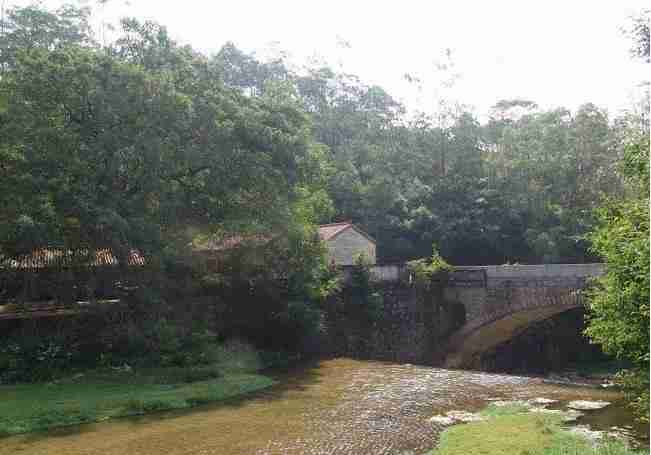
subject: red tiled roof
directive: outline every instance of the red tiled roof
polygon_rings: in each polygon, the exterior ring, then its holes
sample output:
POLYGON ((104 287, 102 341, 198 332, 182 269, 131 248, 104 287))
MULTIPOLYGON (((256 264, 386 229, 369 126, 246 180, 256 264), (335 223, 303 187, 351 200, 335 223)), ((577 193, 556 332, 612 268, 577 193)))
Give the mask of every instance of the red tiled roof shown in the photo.
MULTIPOLYGON (((117 266, 119 261, 110 249, 101 249, 97 250, 88 257, 88 250, 66 250, 58 248, 43 248, 33 251, 32 253, 12 258, 4 258, 0 257, 0 268, 7 267, 7 268, 29 270, 56 267, 68 267, 73 265, 78 259, 84 265, 93 267, 104 266, 117 266)), ((131 249, 128 255, 127 260, 129 266, 141 266, 145 265, 145 260, 141 253, 135 249, 131 249)))
POLYGON ((322 241, 326 241, 330 240, 349 228, 353 228, 353 229, 374 243, 376 241, 366 233, 357 227, 350 221, 346 221, 342 222, 320 225, 319 228, 319 235, 322 241))
POLYGON ((330 239, 341 232, 353 226, 351 222, 340 222, 338 223, 334 223, 322 225, 319 226, 319 235, 322 240, 326 241, 330 239))

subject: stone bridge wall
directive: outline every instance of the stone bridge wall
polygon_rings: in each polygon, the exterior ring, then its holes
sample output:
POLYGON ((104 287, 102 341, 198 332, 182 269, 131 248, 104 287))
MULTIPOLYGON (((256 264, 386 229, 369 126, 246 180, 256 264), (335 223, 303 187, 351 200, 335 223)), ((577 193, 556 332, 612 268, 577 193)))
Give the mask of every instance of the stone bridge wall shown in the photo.
MULTIPOLYGON (((587 280, 602 275, 604 271, 604 264, 595 263, 591 264, 559 264, 525 265, 469 266, 457 267, 450 273, 449 280, 445 288, 444 299, 461 303, 465 308, 467 321, 477 319, 499 310, 506 305, 514 304, 518 298, 530 298, 535 299, 541 294, 537 292, 520 292, 524 289, 555 288, 576 289, 584 288, 587 280)), ((371 266, 371 275, 381 283, 398 283, 411 284, 412 280, 405 264, 391 264, 371 266)), ((352 267, 343 267, 344 282, 349 283, 352 267)))
POLYGON ((468 322, 486 317, 496 312, 501 312, 511 305, 525 306, 538 304, 542 294, 547 295, 553 289, 570 289, 579 290, 584 288, 588 279, 602 275, 604 270, 603 264, 546 264, 544 265, 516 265, 465 267, 456 269, 452 274, 449 286, 446 287, 444 295, 446 299, 462 303, 466 311, 466 318, 468 322))
POLYGON ((353 296, 344 289, 340 294, 330 300, 327 305, 325 326, 326 337, 323 349, 324 353, 339 356, 368 359, 416 363, 426 363, 429 356, 429 335, 431 331, 426 321, 426 310, 419 302, 414 288, 394 281, 384 283, 381 287, 382 298, 381 317, 374 322, 370 322, 360 315, 358 304, 353 296))
MULTIPOLYGON (((415 289, 413 280, 404 264, 374 266, 371 270, 372 275, 379 281, 384 299, 381 317, 373 326, 367 326, 351 321, 344 308, 354 304, 344 291, 330 308, 327 317, 329 348, 332 353, 357 357, 414 362, 432 363, 431 359, 440 358, 441 350, 449 350, 448 337, 452 332, 469 333, 504 316, 542 306, 556 306, 560 309, 570 308, 577 303, 576 291, 584 288, 589 279, 604 274, 604 264, 566 264, 477 266, 457 267, 450 274, 439 295, 424 300, 415 289)), ((349 284, 351 267, 343 267, 344 282, 349 284)))

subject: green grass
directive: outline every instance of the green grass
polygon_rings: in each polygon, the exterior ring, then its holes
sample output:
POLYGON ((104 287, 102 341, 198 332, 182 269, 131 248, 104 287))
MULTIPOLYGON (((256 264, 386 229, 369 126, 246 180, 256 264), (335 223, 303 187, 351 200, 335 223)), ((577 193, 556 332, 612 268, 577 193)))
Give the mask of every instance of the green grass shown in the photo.
POLYGON ((212 367, 188 369, 175 368, 136 370, 132 372, 117 372, 109 370, 87 372, 84 376, 48 383, 9 385, 0 386, 0 435, 8 435, 88 422, 100 421, 112 418, 164 410, 186 408, 200 404, 221 400, 261 389, 275 384, 273 380, 260 374, 230 371, 219 377, 212 367))
POLYGON ((467 455, 471 454, 484 455, 627 455, 649 453, 632 451, 619 442, 610 440, 594 447, 583 437, 570 433, 562 428, 561 416, 526 412, 526 408, 518 406, 499 407, 491 406, 482 412, 488 420, 453 426, 442 433, 438 447, 429 453, 432 455, 467 455))

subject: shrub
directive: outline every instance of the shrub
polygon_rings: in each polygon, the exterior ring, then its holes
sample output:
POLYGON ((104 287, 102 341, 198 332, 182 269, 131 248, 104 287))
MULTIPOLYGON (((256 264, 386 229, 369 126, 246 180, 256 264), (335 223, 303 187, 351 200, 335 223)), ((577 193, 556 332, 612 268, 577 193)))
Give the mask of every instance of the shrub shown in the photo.
POLYGON ((51 337, 47 339, 37 336, 31 336, 13 337, 5 341, 0 348, 0 382, 11 383, 20 381, 29 382, 45 381, 52 380, 62 371, 70 367, 76 352, 76 345, 67 344, 64 337, 51 337))
POLYGON ((241 340, 233 339, 223 345, 214 347, 214 353, 221 369, 229 371, 249 372, 258 371, 262 366, 258 351, 251 345, 241 340))
POLYGON ((435 277, 440 276, 451 270, 451 266, 442 258, 435 244, 432 244, 432 256, 427 259, 421 259, 408 262, 407 266, 416 284, 429 289, 432 281, 435 277))
POLYGON ((59 426, 74 425, 94 421, 96 417, 95 413, 89 409, 73 408, 69 408, 65 409, 51 409, 47 411, 44 411, 36 416, 35 419, 39 428, 49 428, 53 426, 59 426))
POLYGON ((383 304, 382 294, 379 291, 370 271, 371 264, 363 253, 355 257, 352 273, 350 290, 353 303, 357 309, 358 316, 366 320, 373 322, 378 320, 381 316, 383 304))

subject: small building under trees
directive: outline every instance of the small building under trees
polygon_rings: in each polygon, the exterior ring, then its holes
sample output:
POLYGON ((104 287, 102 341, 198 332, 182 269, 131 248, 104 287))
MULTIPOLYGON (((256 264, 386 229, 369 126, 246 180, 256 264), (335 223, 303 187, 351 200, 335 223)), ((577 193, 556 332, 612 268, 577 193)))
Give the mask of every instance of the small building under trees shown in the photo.
POLYGON ((319 228, 319 236, 326 244, 328 252, 328 262, 340 266, 353 265, 358 256, 363 255, 371 265, 376 263, 376 241, 369 235, 349 221, 343 222, 321 225, 319 228))
POLYGON ((82 249, 76 250, 49 247, 35 250, 30 253, 14 257, 0 256, 0 303, 52 302, 65 303, 114 297, 119 292, 118 288, 125 287, 128 282, 135 281, 146 262, 140 251, 131 249, 120 255, 108 248, 93 250, 82 249))

